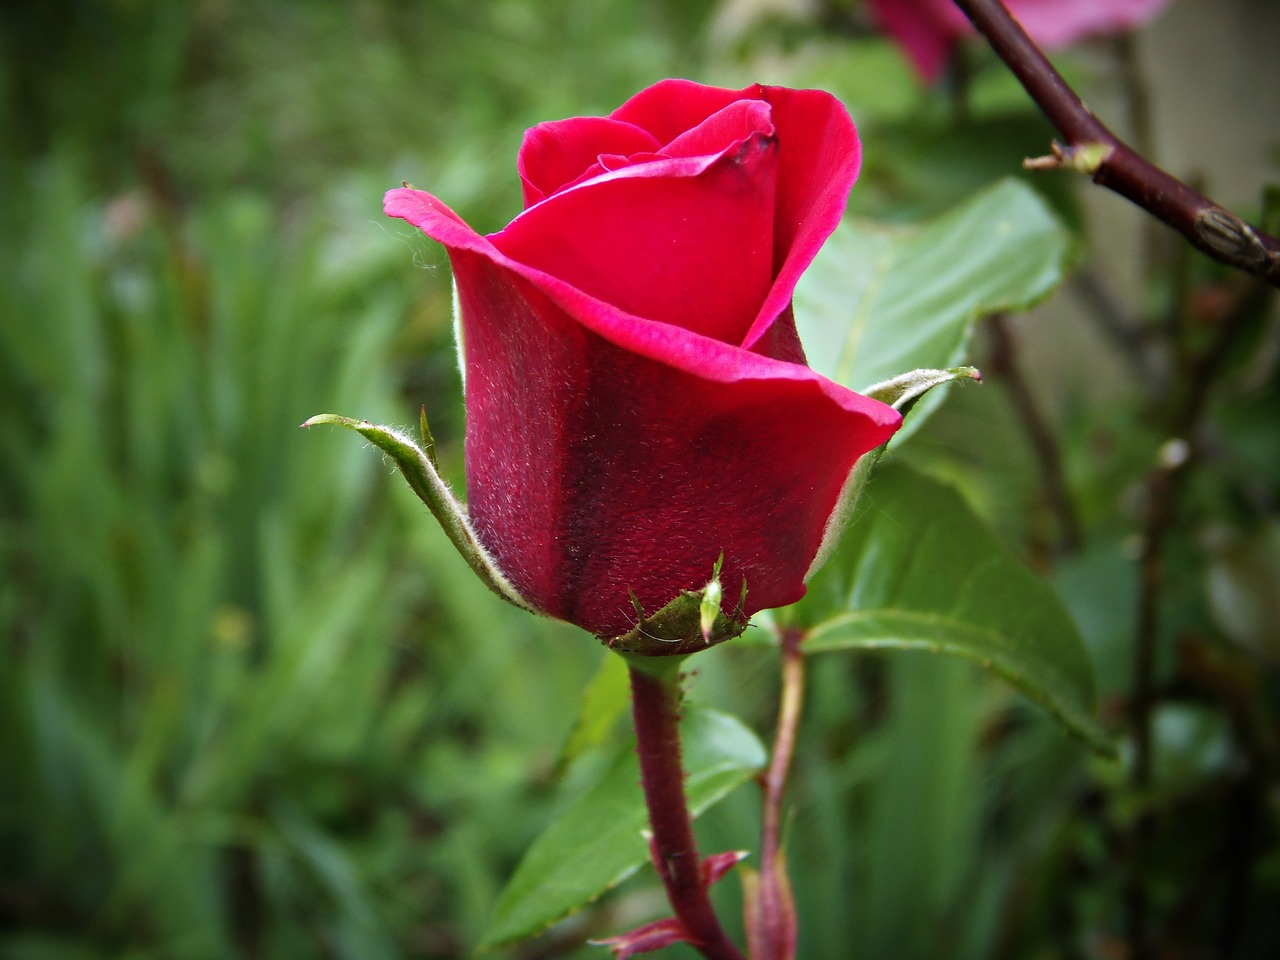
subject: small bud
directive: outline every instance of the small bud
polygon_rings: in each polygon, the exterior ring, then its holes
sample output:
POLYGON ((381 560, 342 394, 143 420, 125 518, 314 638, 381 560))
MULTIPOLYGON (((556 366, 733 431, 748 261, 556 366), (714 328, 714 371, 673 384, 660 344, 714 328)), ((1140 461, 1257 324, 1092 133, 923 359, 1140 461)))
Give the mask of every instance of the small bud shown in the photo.
POLYGON ((1170 472, 1184 466, 1190 457, 1191 449, 1189 443, 1184 439, 1175 437, 1167 440, 1161 445, 1157 455, 1157 462, 1160 468, 1170 472))
POLYGON ((1064 145, 1056 141, 1051 145, 1052 155, 1024 159, 1023 164, 1024 169, 1033 170, 1067 170, 1093 175, 1109 160, 1115 151, 1115 145, 1107 143, 1088 143, 1076 145, 1064 145))
POLYGON ((1230 212, 1216 207, 1210 207, 1198 213, 1194 222, 1195 232, 1205 244, 1234 263, 1242 263, 1254 266, 1266 265, 1270 255, 1265 245, 1251 226, 1230 212))

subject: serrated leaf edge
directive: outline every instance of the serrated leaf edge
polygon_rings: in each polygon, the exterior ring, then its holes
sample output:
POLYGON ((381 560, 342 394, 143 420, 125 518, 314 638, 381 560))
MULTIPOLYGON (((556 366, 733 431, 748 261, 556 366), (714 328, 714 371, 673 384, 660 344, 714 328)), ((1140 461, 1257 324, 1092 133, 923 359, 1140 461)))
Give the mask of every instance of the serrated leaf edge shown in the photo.
POLYGON ((1003 635, 996 631, 952 619, 940 614, 889 608, 879 608, 848 612, 821 622, 807 634, 804 646, 806 654, 859 650, 923 650, 968 660, 1001 677, 1052 714, 1074 737, 1101 755, 1114 759, 1118 756, 1116 745, 1096 721, 1077 710, 1062 698, 1028 680, 1024 671, 1019 670, 1016 659, 995 652, 981 653, 961 643, 907 635, 866 638, 852 637, 840 638, 839 632, 859 622, 877 619, 944 629, 952 633, 1001 642, 1003 635))

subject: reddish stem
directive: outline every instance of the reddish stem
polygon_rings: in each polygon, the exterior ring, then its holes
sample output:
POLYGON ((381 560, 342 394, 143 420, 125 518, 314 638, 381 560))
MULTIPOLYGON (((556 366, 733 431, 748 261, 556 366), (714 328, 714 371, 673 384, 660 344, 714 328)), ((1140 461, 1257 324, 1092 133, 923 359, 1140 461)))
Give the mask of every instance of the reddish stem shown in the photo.
POLYGON ((679 731, 681 697, 678 670, 669 670, 657 676, 633 665, 630 669, 634 719, 641 776, 653 839, 656 867, 673 908, 693 946, 710 960, 743 960, 743 955, 725 934, 709 900, 686 801, 679 731))
POLYGON ((764 793, 762 817, 761 880, 759 903, 759 927, 761 956, 756 957, 753 943, 753 960, 778 960, 795 957, 797 929, 795 911, 785 862, 781 853, 781 832, 783 799, 795 745, 803 701, 805 663, 802 648, 804 630, 788 628, 781 633, 782 685, 775 740, 769 766, 762 779, 764 793))
POLYGON ((1258 276, 1280 288, 1280 241, 1217 205, 1144 158, 1116 136, 1093 115, 999 0, 955 0, 1071 147, 1102 145, 1110 149, 1092 173, 1094 181, 1130 200, 1185 236, 1193 245, 1215 259, 1258 276))
POLYGON ((1014 409, 1025 431, 1038 465, 1043 493, 1050 511, 1057 521, 1060 547, 1066 552, 1073 553, 1079 550, 1082 540, 1079 520, 1067 486, 1061 456, 1050 424, 1042 414, 1017 362, 1014 337, 1003 313, 990 315, 988 326, 992 340, 992 365, 1010 393, 1014 409))

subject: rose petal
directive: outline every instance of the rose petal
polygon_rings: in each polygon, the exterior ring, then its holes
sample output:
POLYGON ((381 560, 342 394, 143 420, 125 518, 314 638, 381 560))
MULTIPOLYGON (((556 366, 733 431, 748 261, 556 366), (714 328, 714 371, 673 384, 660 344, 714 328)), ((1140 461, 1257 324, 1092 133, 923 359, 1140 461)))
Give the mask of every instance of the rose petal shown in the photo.
POLYGON ((562 186, 558 192, 565 190, 606 174, 640 164, 665 160, 669 158, 661 154, 644 152, 640 152, 626 156, 615 154, 601 154, 593 164, 585 170, 574 180, 562 186))
POLYGON ((670 157, 689 157, 717 155, 723 153, 730 145, 745 142, 755 133, 771 139, 775 133, 770 104, 759 100, 738 100, 712 114, 695 127, 684 132, 660 148, 663 154, 670 157))
POLYGON ((523 185, 525 206, 529 207, 581 178, 584 171, 593 166, 601 154, 631 155, 636 153, 656 151, 661 145, 651 134, 632 124, 604 117, 581 117, 538 124, 526 131, 519 153, 517 166, 523 185))
POLYGON ((665 79, 639 92, 610 114, 612 119, 629 123, 648 131, 662 145, 668 144, 686 132, 693 129, 717 112, 744 98, 743 92, 708 86, 682 79, 665 79))
POLYGON ((738 91, 705 86, 681 79, 664 80, 637 94, 612 113, 610 117, 644 128, 664 144, 675 140, 734 103, 757 101, 767 102, 780 148, 777 207, 774 223, 774 285, 760 307, 742 344, 767 356, 802 362, 803 358, 789 306, 797 281, 841 218, 861 164, 861 146, 853 123, 842 103, 826 92, 754 85, 738 91))
POLYGON ((418 226, 450 250, 461 306, 467 369, 467 467, 469 508, 479 536, 521 594, 549 613, 604 636, 619 635, 634 624, 630 589, 648 610, 658 609, 682 590, 700 587, 722 550, 726 606, 736 605, 736 584, 747 581, 746 614, 792 602, 804 594, 803 578, 856 457, 887 440, 901 420, 893 409, 842 388, 800 365, 769 359, 668 324, 641 320, 533 267, 513 261, 426 193, 402 188, 387 193, 386 212, 418 226))
POLYGON ((772 338, 798 342, 788 308, 800 277, 840 221, 861 165, 861 146, 854 124, 845 107, 834 97, 822 91, 764 87, 759 92, 772 106, 771 114, 780 148, 776 210, 774 224, 775 282, 744 342, 746 348, 777 355, 764 347, 774 323, 791 324, 791 330, 772 333, 772 338))
POLYGON ((772 283, 776 145, 757 132, 744 140, 730 141, 717 156, 671 159, 630 166, 560 192, 524 212, 491 240, 507 257, 551 275, 627 313, 672 323, 734 345, 744 339, 772 283))

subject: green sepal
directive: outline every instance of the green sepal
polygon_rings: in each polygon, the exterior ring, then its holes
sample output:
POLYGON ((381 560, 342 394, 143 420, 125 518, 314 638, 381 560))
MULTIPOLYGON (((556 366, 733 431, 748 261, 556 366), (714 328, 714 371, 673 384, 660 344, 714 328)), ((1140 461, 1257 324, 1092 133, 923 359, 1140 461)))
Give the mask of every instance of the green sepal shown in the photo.
POLYGON ((904 413, 920 398, 931 389, 961 380, 982 381, 982 374, 973 366, 960 366, 948 369, 916 369, 876 383, 862 391, 867 396, 887 404, 904 413))
MULTIPOLYGON (((921 368, 901 374, 875 384, 863 391, 867 396, 892 406, 905 416, 919 399, 934 388, 961 380, 982 381, 981 373, 973 366, 961 366, 942 370, 921 368)), ((845 482, 836 508, 828 519, 822 542, 804 578, 807 583, 826 562, 834 551, 854 511, 875 467, 887 449, 887 443, 868 452, 859 458, 845 482)))
POLYGON ((521 596, 507 579, 477 537, 468 519, 465 508, 455 497, 438 471, 434 455, 434 446, 423 409, 420 416, 420 426, 426 446, 426 451, 407 436, 392 428, 332 414, 316 415, 300 425, 306 427, 322 424, 334 424, 353 430, 367 439, 392 459, 415 493, 431 511, 455 547, 486 586, 501 598, 526 611, 540 612, 521 596))
POLYGON ((738 603, 732 613, 726 614, 720 604, 723 591, 719 577, 723 556, 715 564, 711 578, 701 590, 683 592, 652 615, 647 615, 633 593, 631 598, 637 617, 635 627, 620 636, 600 638, 608 647, 618 653, 649 657, 684 656, 739 636, 747 627, 747 619, 743 613, 748 588, 744 579, 738 603))
POLYGON ((700 605, 700 624, 704 640, 709 644, 717 620, 721 613, 723 592, 719 577, 724 558, 723 551, 714 565, 712 578, 703 589, 700 605))
POLYGON ((438 463, 435 453, 435 443, 434 438, 430 431, 426 414, 425 405, 421 405, 420 412, 419 428, 423 443, 422 451, 432 468, 438 473, 438 463))

